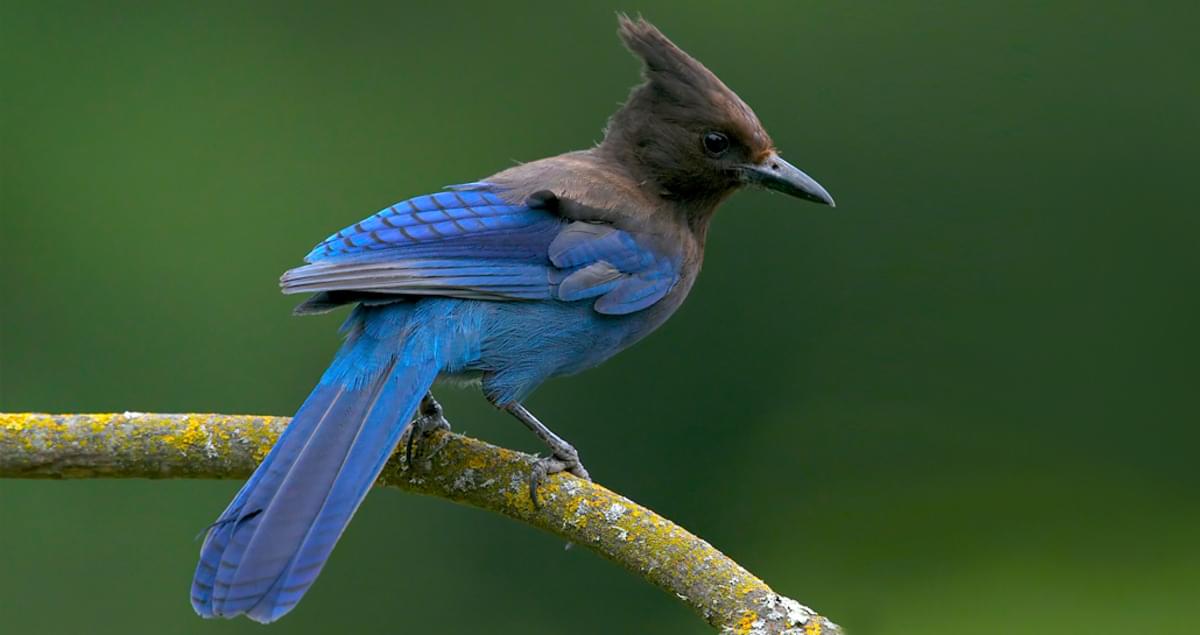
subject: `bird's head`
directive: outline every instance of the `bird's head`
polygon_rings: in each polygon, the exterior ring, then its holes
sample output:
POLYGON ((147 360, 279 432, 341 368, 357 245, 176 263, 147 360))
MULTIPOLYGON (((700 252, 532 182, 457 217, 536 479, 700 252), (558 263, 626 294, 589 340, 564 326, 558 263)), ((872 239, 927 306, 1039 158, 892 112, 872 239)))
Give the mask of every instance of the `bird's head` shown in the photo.
POLYGON ((712 209, 731 192, 745 185, 757 185, 823 204, 834 205, 833 199, 819 183, 781 158, 752 109, 708 69, 678 47, 649 22, 620 15, 619 34, 626 47, 644 63, 644 82, 633 89, 625 105, 610 118, 601 148, 628 166, 634 177, 656 189, 664 197, 696 204, 703 209, 712 209))

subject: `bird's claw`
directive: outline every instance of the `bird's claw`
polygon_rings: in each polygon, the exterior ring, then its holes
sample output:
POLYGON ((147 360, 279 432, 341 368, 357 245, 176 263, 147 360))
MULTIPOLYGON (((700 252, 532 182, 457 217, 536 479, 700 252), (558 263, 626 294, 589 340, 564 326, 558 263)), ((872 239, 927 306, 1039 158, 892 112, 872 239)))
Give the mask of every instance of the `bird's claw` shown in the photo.
POLYGON ((451 430, 451 426, 444 416, 440 404, 429 395, 422 401, 418 415, 413 421, 408 432, 405 450, 406 465, 410 467, 413 465, 414 448, 418 439, 422 441, 435 432, 451 430))
POLYGON ((583 480, 591 481, 590 475, 580 460, 578 453, 573 447, 566 446, 551 456, 538 459, 532 465, 529 483, 529 491, 531 500, 535 509, 540 509, 541 503, 537 494, 539 486, 550 476, 562 472, 567 472, 583 480))

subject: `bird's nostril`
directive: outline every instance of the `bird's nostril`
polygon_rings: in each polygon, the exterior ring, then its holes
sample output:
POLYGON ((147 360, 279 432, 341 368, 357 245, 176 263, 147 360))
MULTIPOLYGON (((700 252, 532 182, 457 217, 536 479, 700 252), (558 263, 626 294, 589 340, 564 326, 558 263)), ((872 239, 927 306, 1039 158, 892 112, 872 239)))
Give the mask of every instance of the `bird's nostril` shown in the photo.
POLYGON ((780 169, 778 163, 772 163, 771 165, 771 169, 777 171, 780 169))

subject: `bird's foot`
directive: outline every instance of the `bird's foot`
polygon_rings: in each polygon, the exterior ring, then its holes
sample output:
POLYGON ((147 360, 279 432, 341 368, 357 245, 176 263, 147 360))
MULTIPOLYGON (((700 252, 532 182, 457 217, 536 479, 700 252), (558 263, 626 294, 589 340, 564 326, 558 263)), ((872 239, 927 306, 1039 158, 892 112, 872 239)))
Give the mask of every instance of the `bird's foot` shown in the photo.
MULTIPOLYGON (((451 426, 444 416, 442 408, 429 392, 423 399, 407 434, 405 450, 406 465, 411 467, 413 463, 414 449, 418 442, 424 442, 429 436, 438 431, 451 431, 451 426)), ((438 448, 434 448, 430 455, 436 452, 438 448)))
POLYGON ((519 403, 515 402, 502 407, 520 421, 541 440, 551 451, 551 456, 538 459, 533 463, 529 483, 530 498, 535 508, 540 508, 540 501, 537 494, 539 486, 551 475, 562 472, 568 472, 579 478, 590 481, 590 477, 580 460, 578 451, 569 443, 556 434, 519 403))
POLYGON ((590 475, 580 460, 577 450, 567 443, 560 447, 554 449, 554 453, 550 456, 537 459, 532 466, 529 482, 529 491, 531 500, 535 508, 541 508, 541 502, 538 496, 538 489, 550 475, 567 472, 583 480, 591 481, 590 475))

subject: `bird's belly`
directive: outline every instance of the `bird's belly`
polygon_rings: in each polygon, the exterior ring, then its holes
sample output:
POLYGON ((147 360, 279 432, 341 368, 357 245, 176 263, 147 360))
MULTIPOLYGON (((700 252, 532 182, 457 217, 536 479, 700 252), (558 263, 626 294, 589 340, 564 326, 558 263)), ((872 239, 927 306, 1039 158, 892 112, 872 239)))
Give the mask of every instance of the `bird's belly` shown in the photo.
POLYGON ((593 302, 494 302, 478 303, 477 309, 483 311, 479 358, 455 376, 459 381, 481 376, 485 393, 496 403, 508 403, 521 400, 542 382, 551 377, 576 373, 594 367, 647 335, 660 325, 678 307, 678 302, 664 303, 633 314, 616 316, 601 315, 592 308, 593 302))

